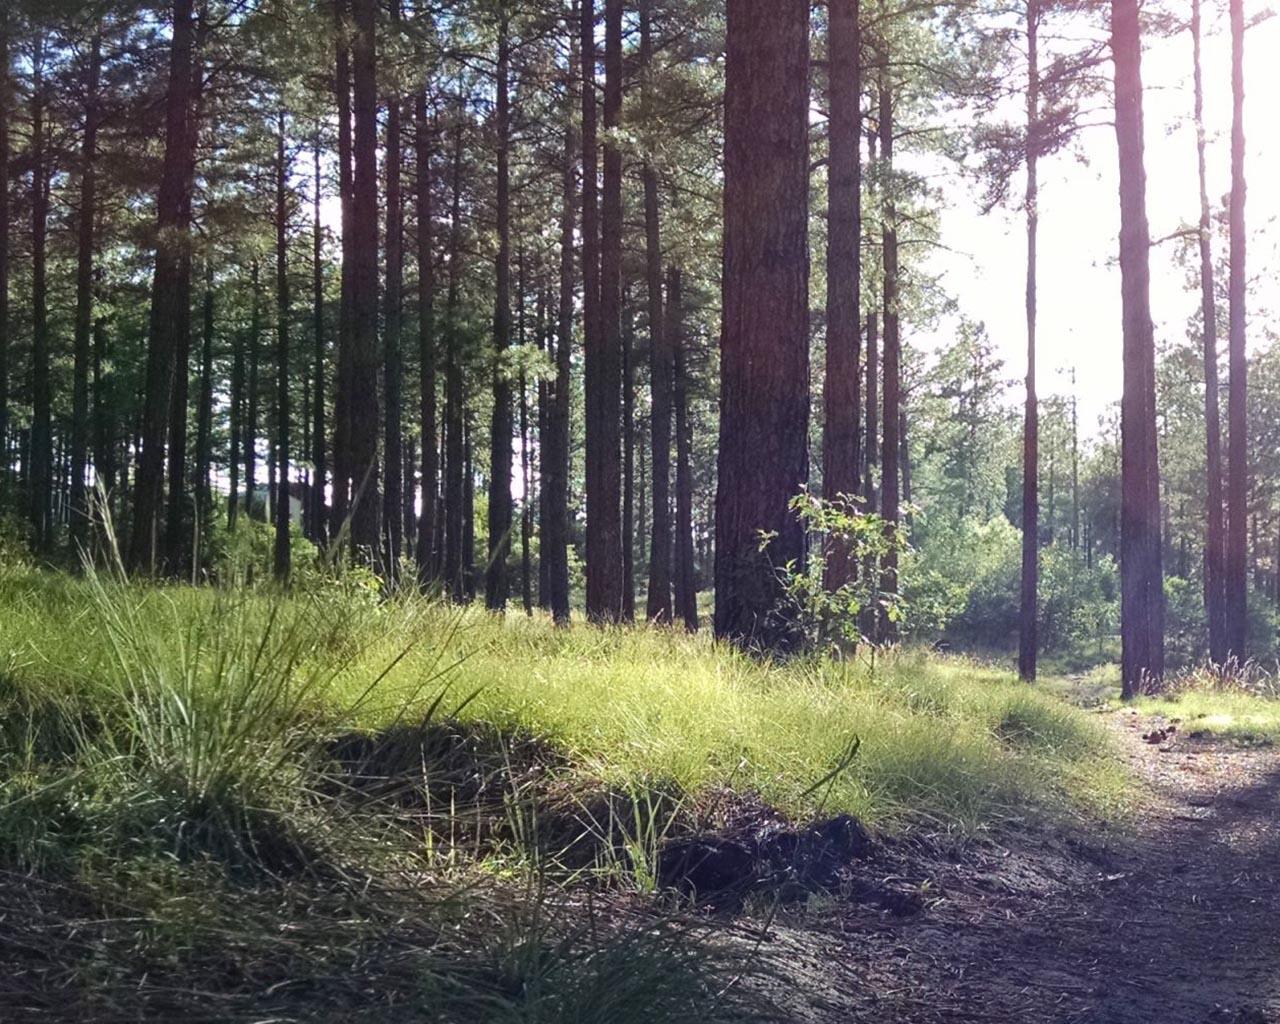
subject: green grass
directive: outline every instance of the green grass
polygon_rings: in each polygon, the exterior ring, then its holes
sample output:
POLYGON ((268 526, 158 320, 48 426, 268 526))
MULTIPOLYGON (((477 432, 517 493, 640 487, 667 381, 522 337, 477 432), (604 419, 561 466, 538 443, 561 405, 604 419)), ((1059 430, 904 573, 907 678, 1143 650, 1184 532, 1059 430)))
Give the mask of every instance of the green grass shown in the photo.
POLYGON ((193 743, 230 749, 181 752, 203 771, 220 756, 238 760, 236 745, 259 749, 263 729, 272 738, 254 770, 270 781, 296 759, 299 723, 307 732, 385 728, 433 712, 539 739, 558 751, 580 773, 617 785, 670 784, 691 797, 724 786, 753 791, 795 816, 840 811, 887 828, 921 818, 966 831, 1039 809, 1061 810, 1113 800, 1121 782, 1108 761, 1104 733, 1088 717, 996 670, 968 661, 902 653, 873 662, 764 664, 701 638, 651 628, 554 630, 545 619, 457 610, 415 600, 380 603, 374 595, 336 586, 289 599, 184 588, 142 588, 12 572, 0 582, 0 607, 10 659, 9 686, 47 698, 58 693, 82 706, 127 704, 131 729, 152 728, 144 694, 165 691, 178 706, 226 722, 182 728, 193 743), (852 766, 815 790, 856 737, 861 745, 852 766), (232 727, 249 717, 258 731, 232 727))
POLYGON ((150 586, 0 566, 0 915, 24 921, 39 968, 15 974, 27 985, 0 1001, 55 1016, 182 1016, 194 1004, 181 993, 216 988, 226 1020, 296 1015, 320 1005, 359 1007, 370 990, 405 1010, 429 1005, 441 1021, 756 1020, 763 1010, 743 1006, 731 979, 768 968, 655 897, 657 853, 665 838, 713 818, 724 802, 757 797, 799 819, 847 813, 887 831, 915 824, 966 835, 1030 816, 1064 816, 1115 808, 1127 783, 1090 715, 979 663, 907 653, 845 664, 816 659, 766 665, 703 638, 654 628, 557 630, 544 618, 455 609, 413 597, 387 601, 357 581, 317 583, 289 596, 261 590, 150 586))

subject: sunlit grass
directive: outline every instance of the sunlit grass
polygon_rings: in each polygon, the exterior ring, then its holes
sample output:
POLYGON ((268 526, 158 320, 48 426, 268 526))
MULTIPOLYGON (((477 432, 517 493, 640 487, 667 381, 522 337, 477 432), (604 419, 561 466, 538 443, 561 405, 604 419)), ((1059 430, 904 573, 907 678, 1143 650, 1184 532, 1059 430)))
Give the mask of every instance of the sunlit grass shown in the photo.
MULTIPOLYGON (((660 783, 694 796, 724 786, 751 792, 798 816, 843 812, 885 827, 926 820, 947 829, 975 830, 1009 816, 1105 807, 1121 795, 1124 782, 1108 757, 1104 731, 1089 717, 997 670, 963 660, 904 654, 846 663, 812 660, 771 666, 701 638, 656 628, 555 630, 546 618, 463 611, 416 599, 383 602, 367 591, 334 585, 291 597, 101 583, 14 570, 0 576, 0 613, 5 629, 0 665, 10 687, 48 699, 113 706, 142 683, 178 702, 184 713, 225 714, 229 701, 201 701, 206 689, 249 703, 220 724, 217 737, 236 758, 259 742, 253 728, 233 727, 236 714, 251 715, 256 727, 284 717, 268 734, 297 741, 297 722, 317 734, 411 722, 428 711, 547 741, 580 773, 621 787, 660 783), (243 690, 255 659, 289 686, 243 690), (815 789, 857 737, 861 745, 851 767, 815 789), (274 636, 262 652, 253 638, 274 636)), ((207 773, 211 739, 181 733, 207 773)), ((255 769, 285 776, 285 762, 257 758, 255 769)))

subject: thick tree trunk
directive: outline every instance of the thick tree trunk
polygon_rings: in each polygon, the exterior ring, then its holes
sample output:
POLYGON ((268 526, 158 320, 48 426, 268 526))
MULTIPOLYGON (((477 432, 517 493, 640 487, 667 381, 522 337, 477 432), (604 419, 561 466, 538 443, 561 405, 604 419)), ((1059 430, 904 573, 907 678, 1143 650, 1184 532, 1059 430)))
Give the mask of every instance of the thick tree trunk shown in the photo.
POLYGON ((454 142, 452 169, 451 225, 449 247, 449 270, 446 312, 446 399, 445 422, 446 448, 445 470, 446 478, 445 511, 445 581, 454 600, 461 601, 466 597, 466 575, 471 557, 464 557, 465 482, 464 445, 464 387, 459 316, 459 296, 461 281, 461 241, 462 147, 462 110, 455 112, 454 142))
MULTIPOLYGON (((386 216, 385 235, 385 283, 383 345, 384 430, 383 447, 385 470, 382 513, 384 544, 382 555, 385 575, 392 582, 397 581, 404 542, 403 476, 404 456, 402 412, 403 392, 402 322, 403 316, 403 228, 401 110, 401 99, 393 93, 387 100, 387 118, 385 134, 386 216)), ((399 0, 392 0, 392 16, 398 22, 399 0)))
POLYGON ((1028 55, 1026 163, 1027 173, 1025 206, 1027 238, 1026 292, 1027 356, 1023 450, 1022 547, 1019 635, 1019 675, 1025 681, 1034 681, 1037 675, 1038 629, 1037 599, 1038 595, 1039 517, 1038 485, 1039 415, 1036 382, 1037 277, 1039 118, 1040 114, 1039 47, 1039 0, 1027 0, 1026 19, 1028 55))
POLYGON ((309 532, 314 543, 324 545, 328 538, 326 507, 327 461, 325 399, 326 384, 325 365, 326 342, 324 300, 323 232, 321 216, 322 182, 320 135, 318 127, 313 148, 313 256, 312 279, 313 351, 311 409, 312 422, 310 435, 312 475, 309 497, 309 532))
MULTIPOLYGON (((659 182, 656 167, 646 158, 643 169, 646 273, 650 346, 652 525, 646 615, 650 621, 669 623, 673 620, 672 588, 671 451, 673 364, 672 353, 664 329, 662 250, 661 246, 659 182)), ((644 68, 646 100, 652 102, 652 0, 644 0, 641 9, 641 61, 644 68)))
POLYGON ((276 435, 277 483, 275 505, 274 574, 278 582, 287 583, 291 572, 290 523, 291 508, 289 472, 290 432, 289 391, 289 334, 290 300, 288 269, 288 188, 290 169, 286 148, 286 124, 284 112, 279 112, 277 126, 276 182, 276 286, 277 308, 276 343, 276 435))
POLYGON ((421 470, 421 510, 419 519, 416 558, 419 583, 425 590, 438 576, 439 564, 435 541, 439 468, 437 442, 436 361, 434 310, 434 267, 432 249, 431 142, 432 127, 428 122, 426 89, 418 93, 415 102, 415 138, 417 225, 417 251, 419 336, 418 340, 420 397, 419 416, 422 455, 421 470))
POLYGON ((1207 498, 1204 567, 1204 596, 1208 626, 1210 661, 1216 665, 1224 665, 1228 655, 1225 598, 1225 524, 1222 467, 1216 287, 1212 245, 1212 220, 1208 189, 1203 81, 1201 0, 1192 0, 1191 27, 1194 50, 1194 117, 1196 129, 1199 184, 1200 216, 1198 233, 1202 308, 1202 338, 1205 396, 1207 498))
POLYGON ((676 510, 673 560, 674 614, 683 621, 688 632, 696 632, 699 626, 693 523, 692 425, 689 413, 690 378, 683 326, 682 274, 678 267, 668 267, 666 301, 663 334, 672 353, 674 418, 676 439, 676 510))
MULTIPOLYGON (((116 483, 115 432, 116 414, 107 374, 107 365, 110 358, 103 291, 103 267, 98 263, 95 267, 94 286, 97 297, 92 336, 93 460, 96 480, 109 499, 116 483)), ((3 437, 0 431, 0 489, 3 489, 3 437)))
POLYGON ((36 549, 43 553, 51 549, 53 534, 53 458, 51 424, 51 372, 49 346, 47 273, 47 235, 50 181, 49 156, 47 152, 44 67, 45 42, 42 30, 37 29, 32 65, 30 161, 32 166, 31 224, 32 254, 32 418, 29 447, 30 466, 27 472, 30 508, 36 549))
POLYGON ((191 130, 194 33, 192 0, 173 0, 173 26, 166 105, 165 150, 157 208, 156 254, 152 285, 141 443, 136 471, 130 558, 133 568, 153 572, 156 562, 159 519, 164 493, 165 455, 179 339, 189 320, 189 288, 183 286, 184 269, 189 270, 188 249, 190 202, 188 172, 196 134, 191 130))
MULTIPOLYGON (((860 266, 861 218, 860 105, 861 41, 858 0, 832 0, 829 10, 829 129, 826 327, 826 357, 823 392, 823 494, 831 502, 856 498, 859 492, 860 446, 860 363, 861 359, 860 266)), ((833 591, 849 582, 858 570, 847 544, 834 543, 825 568, 825 586, 833 591)))
POLYGON ((380 549, 378 439, 380 425, 378 407, 378 209, 376 54, 376 0, 352 0, 355 28, 352 44, 354 119, 351 275, 351 352, 347 402, 354 509, 352 513, 352 541, 368 560, 375 560, 380 549))
MULTIPOLYGON (((900 376, 899 259, 896 204, 893 179, 894 139, 894 94, 887 67, 881 70, 879 88, 879 130, 880 158, 885 169, 886 184, 883 196, 883 254, 884 276, 883 315, 884 321, 883 356, 883 433, 880 513, 886 524, 890 547, 881 560, 879 590, 891 600, 898 592, 898 559, 896 542, 900 521, 900 425, 901 385, 900 376)), ((896 624, 882 607, 876 632, 881 642, 890 642, 896 639, 896 624)))
POLYGON ((728 0, 725 99, 723 322, 721 344, 721 413, 715 534, 716 635, 744 646, 787 650, 797 639, 783 605, 785 597, 778 571, 790 563, 804 564, 805 531, 789 506, 808 478, 808 201, 809 3, 796 0, 728 0))
POLYGON ((1230 197, 1229 352, 1227 526, 1225 569, 1225 615, 1228 659, 1243 664, 1247 657, 1247 595, 1248 453, 1247 362, 1246 339, 1247 318, 1245 141, 1243 120, 1244 104, 1243 56, 1245 36, 1243 0, 1230 0, 1233 116, 1231 140, 1232 187, 1230 197))
POLYGON ((620 126, 622 101, 622 0, 606 0, 604 127, 609 134, 603 149, 603 198, 600 222, 599 275, 595 276, 595 183, 595 73, 594 4, 586 0, 583 10, 584 96, 584 260, 589 267, 583 279, 589 296, 598 291, 598 302, 587 308, 586 381, 586 532, 587 615, 593 622, 617 622, 624 618, 623 584, 624 576, 621 511, 620 410, 621 392, 621 313, 622 155, 612 131, 620 126))
POLYGON ((509 594, 507 562, 511 547, 513 512, 511 488, 513 419, 511 386, 504 356, 510 345, 511 319, 510 110, 509 80, 510 70, 509 22, 505 1, 499 14, 496 98, 497 171, 496 208, 498 243, 493 331, 493 405, 490 440, 490 468, 488 522, 488 558, 485 577, 485 604, 491 610, 505 610, 509 594))
POLYGON ((1119 151, 1121 225, 1120 244, 1124 349, 1124 383, 1122 405, 1122 491, 1121 536, 1122 688, 1126 700, 1136 695, 1148 684, 1158 683, 1163 674, 1164 607, 1160 526, 1160 503, 1155 401, 1154 333, 1150 310, 1149 232, 1146 209, 1140 34, 1138 0, 1111 0, 1111 43, 1115 65, 1116 128, 1119 151))
POLYGON ((90 439, 89 390, 94 294, 95 227, 97 214, 96 191, 96 145, 99 114, 98 95, 101 66, 101 32, 96 30, 91 42, 89 60, 85 76, 84 131, 81 154, 80 201, 77 224, 77 278, 73 365, 73 399, 71 465, 71 540, 74 549, 84 550, 87 544, 90 512, 87 497, 87 465, 90 439))

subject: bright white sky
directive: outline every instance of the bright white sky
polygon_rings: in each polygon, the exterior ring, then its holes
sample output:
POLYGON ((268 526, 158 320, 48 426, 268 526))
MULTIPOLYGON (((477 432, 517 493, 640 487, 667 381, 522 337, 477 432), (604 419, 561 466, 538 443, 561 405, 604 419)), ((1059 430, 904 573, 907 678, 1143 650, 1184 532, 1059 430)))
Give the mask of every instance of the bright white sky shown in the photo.
MULTIPOLYGON (((1041 397, 1069 390, 1069 368, 1077 368, 1082 429, 1094 429, 1099 415, 1121 395, 1120 279, 1115 260, 1118 247, 1118 177, 1114 130, 1109 124, 1087 130, 1080 142, 1087 164, 1068 151, 1042 162, 1039 276, 1039 380, 1041 397)), ((1021 211, 998 210, 983 218, 975 195, 951 189, 942 214, 942 241, 954 251, 935 251, 928 263, 970 319, 984 321, 1011 379, 1025 374, 1025 227, 1021 211)), ((1249 30, 1246 41, 1246 110, 1249 252, 1251 347, 1263 333, 1267 311, 1278 307, 1280 191, 1270 184, 1280 178, 1280 147, 1274 127, 1280 93, 1280 18, 1272 18, 1249 30)), ((1191 37, 1187 34, 1150 42, 1144 53, 1148 209, 1152 238, 1161 239, 1198 220, 1199 207, 1193 111, 1191 37)), ((1211 203, 1221 206, 1229 190, 1230 40, 1216 3, 1205 3, 1205 82, 1211 203)), ((1189 318, 1199 309, 1199 292, 1187 291, 1185 273, 1173 261, 1178 242, 1165 242, 1152 252, 1152 305, 1158 341, 1185 338, 1189 318)), ((941 335, 911 339, 928 350, 952 340, 941 335)), ((1246 18, 1266 6, 1246 0, 1246 18)))

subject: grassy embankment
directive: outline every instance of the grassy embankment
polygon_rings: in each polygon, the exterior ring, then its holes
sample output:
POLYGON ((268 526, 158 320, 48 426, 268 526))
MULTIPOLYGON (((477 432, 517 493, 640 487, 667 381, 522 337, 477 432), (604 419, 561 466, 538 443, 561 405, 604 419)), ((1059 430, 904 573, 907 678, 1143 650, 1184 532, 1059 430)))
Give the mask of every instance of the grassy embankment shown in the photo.
POLYGON ((555 631, 545 620, 455 610, 414 599, 385 602, 361 588, 332 584, 284 598, 265 592, 151 587, 8 567, 0 576, 0 909, 22 923, 9 980, 18 998, 47 1013, 185 1013, 215 990, 222 1020, 315 1004, 411 1017, 415 1004, 446 1020, 713 1020, 738 1014, 732 982, 744 968, 697 920, 654 892, 659 851, 668 838, 714 825, 733 801, 757 798, 799 820, 845 812, 881 830, 909 825, 970 834, 1012 818, 1107 810, 1123 798, 1124 780, 1095 721, 1061 702, 975 664, 905 654, 857 664, 805 661, 770 667, 700 639, 652 629, 555 631))

